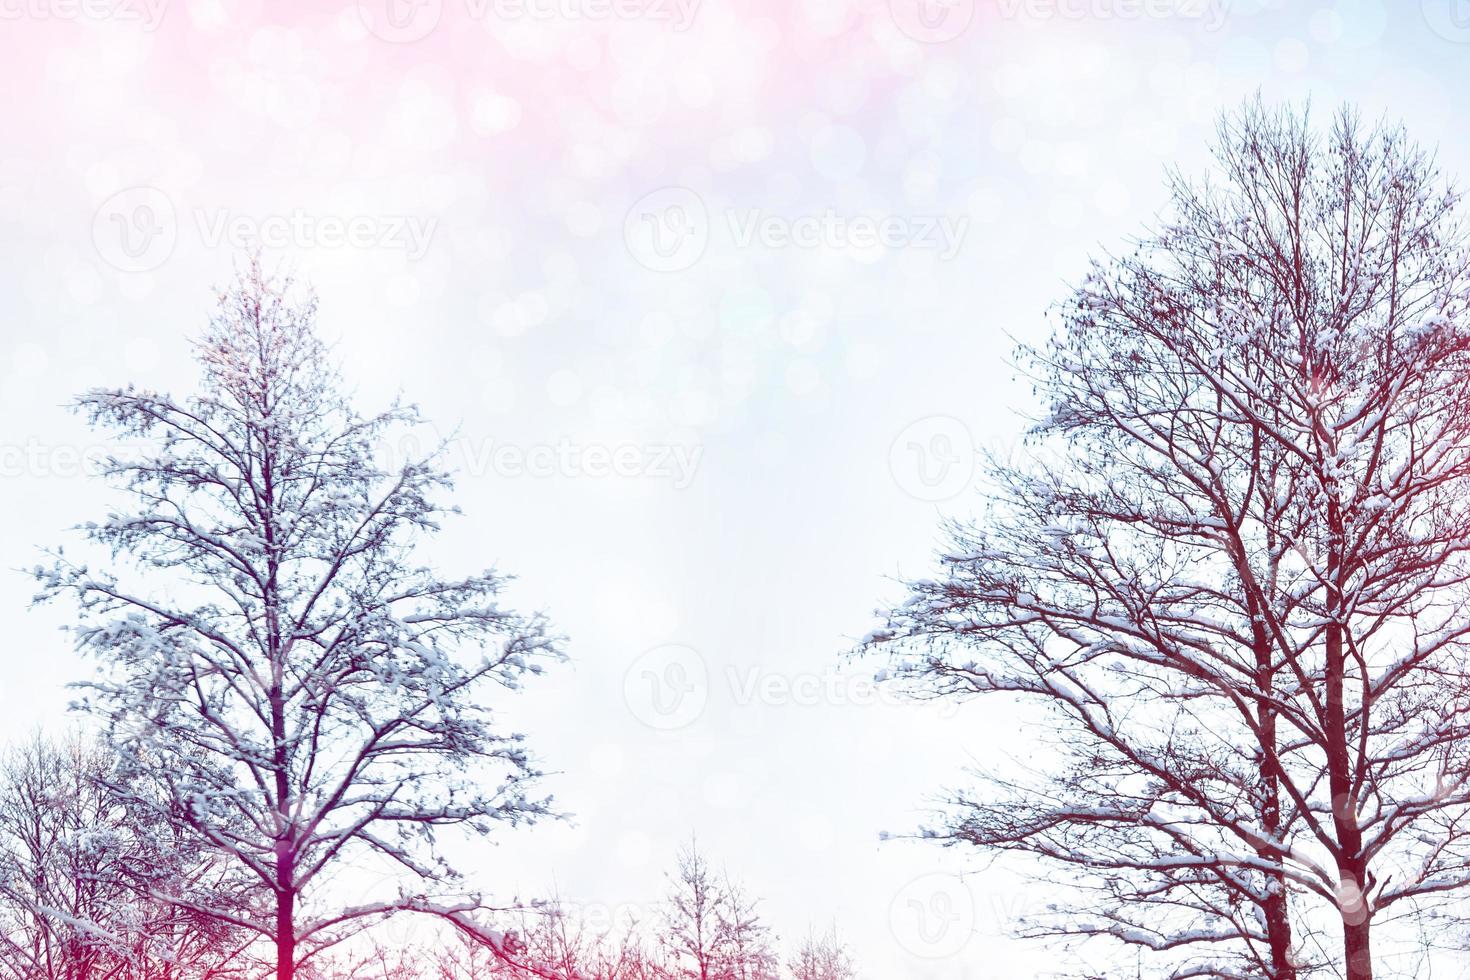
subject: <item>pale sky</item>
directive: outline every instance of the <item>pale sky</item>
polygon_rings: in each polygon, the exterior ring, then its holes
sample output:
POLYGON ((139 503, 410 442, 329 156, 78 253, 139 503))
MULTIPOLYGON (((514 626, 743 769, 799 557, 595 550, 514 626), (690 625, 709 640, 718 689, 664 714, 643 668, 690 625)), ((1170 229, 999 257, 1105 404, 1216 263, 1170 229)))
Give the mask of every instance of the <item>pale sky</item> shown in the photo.
MULTIPOLYGON (((1055 897, 975 855, 878 837, 915 830, 932 800, 968 766, 1024 763, 1028 716, 988 701, 949 713, 873 698, 870 666, 841 662, 903 574, 926 574, 941 518, 974 510, 968 447, 1007 448, 1021 430, 1031 394, 1007 363, 1013 338, 1037 338, 1092 254, 1123 245, 1162 205, 1165 167, 1200 173, 1215 115, 1253 93, 1402 119, 1451 175, 1470 176, 1470 132, 1453 108, 1470 88, 1470 8, 1456 0, 1267 3, 1257 0, 834 0, 366 0, 275 5, 227 0, 0 0, 0 57, 11 91, 0 111, 0 494, 7 568, 27 565, 106 504, 80 457, 97 441, 61 406, 86 386, 133 384, 187 392, 195 378, 186 347, 241 250, 257 238, 318 289, 322 324, 366 410, 401 392, 456 441, 463 511, 432 551, 448 571, 494 564, 518 576, 514 601, 550 614, 572 658, 506 707, 552 775, 545 784, 576 823, 502 835, 499 847, 465 849, 466 870, 492 894, 559 894, 590 912, 648 908, 680 841, 696 831, 705 850, 749 886, 786 947, 834 922, 870 979, 1027 976, 1071 962, 1005 937, 1009 922, 1055 897)), ((28 610, 29 580, 0 575, 8 663, 0 685, 0 736, 64 725, 65 683, 86 673, 58 630, 62 609, 28 610)))

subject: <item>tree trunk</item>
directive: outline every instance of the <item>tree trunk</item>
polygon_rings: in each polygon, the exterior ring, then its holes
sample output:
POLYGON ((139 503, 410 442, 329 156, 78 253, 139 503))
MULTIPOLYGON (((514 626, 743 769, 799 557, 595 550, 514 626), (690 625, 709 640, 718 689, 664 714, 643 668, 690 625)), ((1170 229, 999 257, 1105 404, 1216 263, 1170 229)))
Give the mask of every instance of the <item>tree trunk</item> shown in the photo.
MULTIPOLYGON (((277 553, 276 525, 278 506, 275 495, 276 433, 268 431, 261 443, 261 478, 263 483, 262 522, 267 549, 267 579, 264 589, 268 654, 271 672, 271 686, 268 694, 273 745, 272 764, 276 795, 277 827, 275 881, 277 904, 276 914, 277 980, 294 980, 295 957, 294 906, 298 885, 295 879, 296 840, 292 824, 290 760, 287 752, 286 661, 289 643, 282 633, 278 586, 279 560, 277 553)), ((261 394, 260 414, 266 424, 273 414, 269 388, 261 394)), ((257 301, 254 313, 259 331, 260 307, 257 301)))
MULTIPOLYGON (((1346 666, 1341 583, 1344 533, 1342 510, 1335 496, 1333 484, 1329 480, 1327 513, 1328 547, 1326 574, 1327 625, 1325 632, 1325 734, 1327 773, 1338 852, 1337 859, 1339 878, 1338 904, 1344 927, 1345 980, 1372 980, 1372 971, 1369 940, 1370 912, 1366 887, 1366 863, 1362 855, 1362 833, 1357 814, 1357 787, 1352 761, 1346 709, 1346 666)), ((1330 451, 1336 452, 1335 443, 1325 440, 1330 451)))
POLYGON ((295 893, 288 891, 277 893, 276 922, 276 947, 277 955, 276 980, 294 980, 295 952, 294 917, 295 893))
MULTIPOLYGON (((1279 837, 1281 819, 1277 721, 1277 709, 1273 703, 1274 691, 1273 640, 1266 628, 1261 609, 1263 598, 1247 590, 1246 601, 1252 625, 1252 643, 1255 665, 1256 704, 1260 746, 1258 765, 1259 818, 1265 835, 1274 842, 1279 837)), ((1279 847, 1258 848, 1258 857, 1275 864, 1276 870, 1265 873, 1268 893, 1262 908, 1269 951, 1271 980, 1296 980, 1297 974, 1292 955, 1292 933, 1285 873, 1280 869, 1284 858, 1279 847)), ((1242 546, 1237 542, 1233 552, 1242 582, 1251 582, 1254 577, 1242 546)))
POLYGON ((1296 980, 1297 972, 1291 954, 1291 926, 1288 907, 1288 899, 1285 889, 1284 876, 1279 874, 1270 875, 1269 882, 1278 890, 1266 901, 1264 910, 1267 936, 1270 947, 1271 965, 1271 980, 1296 980))
POLYGON ((1371 980, 1373 973, 1370 946, 1370 922, 1365 910, 1354 915, 1345 909, 1343 914, 1344 936, 1344 945, 1346 968, 1344 976, 1348 980, 1371 980))

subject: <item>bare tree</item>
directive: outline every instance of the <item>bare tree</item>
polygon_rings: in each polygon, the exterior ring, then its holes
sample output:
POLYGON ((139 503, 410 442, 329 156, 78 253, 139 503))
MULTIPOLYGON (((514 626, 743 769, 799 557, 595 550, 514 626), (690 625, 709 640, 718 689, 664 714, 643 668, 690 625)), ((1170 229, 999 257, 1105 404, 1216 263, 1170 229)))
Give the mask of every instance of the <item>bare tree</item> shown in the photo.
MULTIPOLYGON (((516 936, 526 961, 534 963, 549 975, 568 980, 576 980, 589 975, 589 962, 601 937, 590 936, 571 920, 559 904, 552 902, 545 909, 534 911, 522 911, 516 936)), ((512 967, 507 967, 507 975, 514 975, 512 967)))
POLYGON ((96 569, 61 558, 39 573, 43 598, 71 595, 82 613, 77 641, 99 664, 87 695, 126 771, 161 771, 170 815, 254 874, 266 899, 264 916, 196 905, 272 944, 277 978, 287 980, 312 956, 395 912, 427 913, 474 931, 483 899, 465 890, 435 847, 436 832, 450 825, 484 833, 545 815, 546 803, 527 794, 536 772, 518 736, 501 731, 491 710, 495 688, 514 689, 556 650, 539 617, 523 617, 501 607, 504 578, 492 571, 449 580, 413 562, 413 550, 451 510, 435 500, 451 483, 432 457, 382 466, 373 453, 395 427, 418 421, 408 407, 360 418, 347 403, 314 330, 315 300, 297 297, 290 280, 267 277, 256 260, 224 292, 197 349, 203 387, 188 399, 133 389, 90 391, 79 402, 94 424, 155 447, 105 467, 133 504, 86 528, 88 538, 113 557, 96 569), (332 888, 330 872, 372 859, 407 876, 407 884, 381 895, 356 895, 358 883, 332 888))
POLYGON ((241 958, 245 941, 228 925, 192 913, 158 897, 160 893, 212 898, 221 905, 239 901, 241 882, 195 841, 181 840, 167 823, 131 805, 111 788, 109 755, 77 734, 58 742, 39 734, 9 750, 0 773, 0 973, 37 980, 89 978, 196 980, 244 976, 248 966, 241 958))
POLYGON ((896 671, 930 696, 1024 695, 1048 705, 1059 733, 1056 765, 1040 779, 993 774, 984 788, 959 795, 938 839, 1039 855, 1091 890, 1085 907, 1034 926, 1038 931, 1105 936, 1163 953, 1173 976, 1241 972, 1290 979, 1307 967, 1291 895, 1324 899, 1342 925, 1341 970, 1352 980, 1372 977, 1370 929, 1379 914, 1414 904, 1422 913, 1470 884, 1466 854, 1468 547, 1470 540, 1470 278, 1453 193, 1444 189, 1430 160, 1395 127, 1364 128, 1346 111, 1319 137, 1306 116, 1255 105, 1221 122, 1215 179, 1199 185, 1174 178, 1168 222, 1127 255, 1098 264, 1067 307, 1048 345, 1022 352, 1049 411, 1035 426, 1028 459, 992 465, 993 501, 979 521, 953 525, 940 579, 911 583, 911 597, 869 641, 894 649, 896 671))
POLYGON ((431 959, 432 967, 426 971, 426 976, 435 980, 488 980, 504 976, 502 959, 483 944, 462 936, 457 936, 435 946, 431 959))
POLYGON ((424 980, 491 980, 495 978, 553 978, 557 980, 666 980, 667 976, 661 969, 657 957, 646 947, 635 923, 630 923, 620 932, 600 931, 574 919, 554 903, 541 910, 521 910, 510 944, 514 957, 497 955, 482 943, 466 936, 435 944, 433 954, 422 958, 434 965, 423 972, 424 980))
POLYGON ((662 940, 669 952, 675 976, 706 980, 720 979, 727 948, 722 922, 725 898, 720 881, 698 849, 696 841, 692 841, 678 853, 675 873, 671 877, 662 940))
POLYGON ((775 976, 777 961, 770 945, 769 931, 758 919, 755 905, 728 877, 715 874, 693 840, 678 852, 676 869, 671 879, 661 940, 668 953, 667 976, 692 980, 765 980, 775 976))
POLYGON ((857 980, 850 950, 838 939, 835 928, 820 936, 809 933, 796 953, 789 961, 788 965, 793 980, 857 980))
POLYGON ((589 980, 666 980, 670 975, 656 945, 640 934, 639 923, 631 922, 616 937, 610 933, 602 936, 589 953, 584 973, 589 980))
MULTIPOLYGON (((555 898, 524 907, 500 919, 507 932, 499 943, 490 946, 476 933, 441 925, 427 936, 392 947, 376 941, 337 951, 333 960, 318 956, 301 976, 313 980, 598 980, 682 980, 703 975, 711 980, 777 980, 783 975, 766 926, 760 921, 756 904, 729 875, 715 873, 693 842, 680 852, 661 929, 649 932, 638 919, 609 922, 601 914, 584 916, 555 898)), ((820 937, 811 934, 790 963, 793 980, 855 980, 851 954, 832 931, 820 937)))
POLYGON ((779 960, 773 947, 770 929, 761 920, 758 913, 758 901, 748 895, 740 884, 726 876, 724 883, 724 903, 722 924, 729 946, 728 972, 732 980, 778 980, 779 960))
POLYGON ((522 926, 516 933, 523 952, 522 959, 542 969, 545 974, 564 980, 664 980, 667 976, 661 969, 657 957, 648 949, 639 933, 637 922, 628 922, 621 931, 594 927, 570 914, 559 902, 554 902, 541 912, 522 912, 522 926))
MULTIPOLYGON (((373 941, 364 952, 345 958, 345 962, 328 965, 322 957, 314 961, 312 967, 326 980, 429 980, 431 975, 427 957, 422 950, 411 944, 392 946, 373 941)), ((495 960, 495 955, 481 944, 476 944, 485 958, 495 960)))

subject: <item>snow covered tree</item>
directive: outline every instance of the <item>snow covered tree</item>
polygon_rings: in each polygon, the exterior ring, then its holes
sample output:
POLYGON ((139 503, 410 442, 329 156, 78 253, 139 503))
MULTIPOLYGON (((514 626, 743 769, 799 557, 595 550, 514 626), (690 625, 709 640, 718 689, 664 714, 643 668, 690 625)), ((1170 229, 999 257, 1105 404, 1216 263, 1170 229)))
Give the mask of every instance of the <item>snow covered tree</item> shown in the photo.
POLYGON ((482 944, 463 937, 457 937, 451 941, 439 944, 434 948, 431 956, 426 956, 426 961, 431 962, 433 966, 425 973, 434 980, 490 980, 494 978, 504 976, 499 959, 482 944))
POLYGON ((419 960, 430 965, 422 971, 423 980, 529 980, 539 977, 560 980, 668 980, 654 956, 647 950, 634 923, 619 933, 596 930, 576 921, 557 905, 540 910, 523 910, 518 914, 513 943, 516 954, 511 962, 471 938, 462 936, 434 944, 419 960))
POLYGON ((1169 216, 1129 254, 1096 264, 1045 345, 1021 352, 1046 407, 1021 462, 991 464, 992 498, 977 521, 952 523, 941 577, 911 583, 911 596, 867 642, 892 653, 895 673, 931 697, 1017 696, 1047 704, 1059 735, 1038 779, 992 772, 981 788, 961 793, 933 835, 949 843, 1037 855, 1090 892, 1070 913, 1030 923, 1034 932, 1111 938, 1160 953, 1170 975, 1297 977, 1311 966, 1292 927, 1329 908, 1342 929, 1340 973, 1352 980, 1373 976, 1372 925, 1389 910, 1430 916, 1470 884, 1466 835, 1470 786, 1470 691, 1465 642, 1470 629, 1470 275, 1453 193, 1444 188, 1431 160, 1394 127, 1365 128, 1346 110, 1320 135, 1307 115, 1255 104, 1221 121, 1216 176, 1201 184, 1174 177, 1169 216))
POLYGON ((793 980, 856 980, 857 976, 849 949, 838 939, 835 929, 821 936, 809 934, 795 955, 790 960, 788 965, 793 980))
POLYGON ((417 423, 416 411, 401 406, 363 418, 349 406, 314 328, 315 300, 299 296, 290 279, 267 276, 256 259, 225 290, 197 348, 203 385, 187 400, 141 389, 93 390, 79 400, 92 423, 154 448, 106 464, 128 503, 84 530, 110 557, 94 568, 59 554, 52 568, 38 570, 42 599, 70 595, 80 607, 77 641, 98 663, 97 677, 86 685, 88 706, 103 720, 123 772, 160 773, 167 815, 251 872, 265 897, 259 914, 197 905, 270 944, 278 980, 289 980, 314 954, 397 912, 424 913, 475 931, 482 903, 436 849, 436 833, 449 826, 485 833, 545 815, 548 803, 529 794, 537 773, 518 735, 502 731, 490 707, 497 689, 513 689, 558 651, 541 618, 516 614, 500 605, 505 578, 492 571, 449 579, 413 561, 414 546, 439 529, 451 481, 433 457, 381 464, 374 454, 396 428, 417 423), (399 873, 396 888, 373 894, 385 868, 399 873))
POLYGON ((656 945, 649 943, 641 934, 637 923, 630 923, 619 935, 605 934, 594 944, 586 959, 585 976, 591 980, 667 980, 668 975, 656 945))
MULTIPOLYGON (((592 928, 586 923, 578 921, 557 902, 551 902, 543 911, 522 911, 516 935, 521 960, 536 967, 543 975, 565 980, 665 980, 666 975, 658 970, 656 961, 650 956, 638 934, 636 923, 630 923, 620 933, 592 928)), ((533 973, 511 966, 505 968, 507 977, 534 977, 533 973)))
POLYGON ((727 876, 724 883, 724 904, 722 924, 728 943, 728 973, 732 980, 778 980, 779 960, 771 944, 770 929, 761 920, 758 913, 758 901, 748 895, 740 884, 731 880, 727 876))
MULTIPOLYGON (((546 976, 576 980, 593 977, 590 962, 601 937, 589 935, 570 919, 558 903, 554 902, 539 910, 523 910, 518 916, 515 938, 524 962, 534 964, 546 976)), ((533 973, 508 964, 497 964, 506 977, 532 977, 533 973)))
POLYGON ((238 955, 247 942, 228 924, 184 910, 159 895, 209 896, 221 904, 242 897, 239 880, 218 857, 180 840, 167 823, 127 802, 112 786, 110 754, 76 734, 60 741, 39 734, 11 748, 0 770, 0 975, 43 980, 102 977, 124 980, 245 977, 247 966, 238 955))
POLYGON ((694 840, 678 853, 676 872, 670 879, 670 891, 665 912, 663 942, 670 953, 676 976, 707 980, 720 978, 727 951, 727 941, 723 925, 725 897, 719 879, 699 850, 694 840))
POLYGON ((692 980, 775 980, 778 964, 770 943, 769 930, 759 921, 755 902, 747 898, 739 886, 713 871, 693 840, 678 853, 675 873, 670 876, 670 891, 666 904, 662 941, 668 953, 667 976, 692 980))

